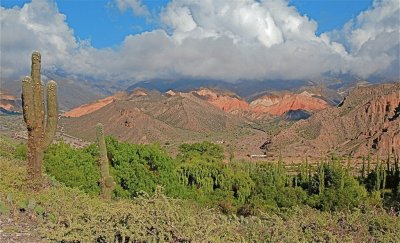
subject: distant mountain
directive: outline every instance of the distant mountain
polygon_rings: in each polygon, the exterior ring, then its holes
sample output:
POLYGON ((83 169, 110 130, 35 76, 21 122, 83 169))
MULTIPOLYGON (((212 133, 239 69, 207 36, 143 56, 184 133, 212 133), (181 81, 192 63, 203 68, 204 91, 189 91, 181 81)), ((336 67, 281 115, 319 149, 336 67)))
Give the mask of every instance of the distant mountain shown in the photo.
POLYGON ((142 88, 150 90, 157 90, 163 93, 169 90, 173 90, 182 92, 186 92, 202 88, 206 88, 220 90, 228 90, 247 100, 247 98, 261 91, 270 90, 289 90, 313 84, 312 82, 301 80, 294 80, 290 81, 280 80, 256 81, 250 81, 244 80, 233 83, 218 80, 178 79, 174 80, 168 79, 156 79, 152 80, 148 80, 139 82, 132 85, 126 89, 128 93, 137 88, 142 88))
MULTIPOLYGON (((259 97, 249 103, 231 91, 205 88, 201 88, 196 90, 185 92, 181 92, 170 90, 162 94, 157 91, 151 91, 163 97, 184 96, 189 97, 193 96, 208 103, 225 112, 252 120, 257 119, 264 119, 273 116, 282 116, 286 113, 285 118, 291 120, 304 119, 312 113, 326 108, 331 105, 319 96, 305 91, 299 94, 288 92, 277 92, 259 97), (294 111, 303 110, 302 114, 294 111)), ((95 111, 116 100, 116 95, 91 103, 82 105, 65 113, 64 116, 69 117, 78 117, 95 111)), ((148 91, 141 89, 136 89, 131 92, 130 96, 140 96, 147 95, 148 91)), ((143 105, 142 103, 135 103, 136 106, 143 105)))
MULTIPOLYGON (((63 111, 68 110, 79 105, 90 102, 97 99, 104 97, 106 95, 110 95, 103 90, 94 86, 91 84, 84 81, 75 80, 62 78, 57 76, 51 76, 51 79, 56 80, 58 87, 58 97, 59 109, 63 111)), ((19 97, 21 93, 21 81, 17 80, 10 80, 6 81, 1 79, 1 86, 8 91, 10 95, 19 97)))
MULTIPOLYGON (((64 129, 70 134, 90 139, 94 138, 94 126, 99 122, 104 124, 106 133, 111 134, 121 139, 134 142, 145 143, 157 141, 167 141, 179 139, 188 140, 211 133, 220 132, 226 132, 234 129, 247 121, 244 119, 227 113, 210 104, 206 101, 190 93, 184 93, 164 94, 154 91, 136 90, 131 93, 120 94, 119 96, 114 96, 113 100, 107 104, 103 106, 104 100, 100 100, 96 110, 90 110, 90 112, 75 118, 64 118, 62 121, 64 129)), ((87 106, 83 106, 79 109, 83 111, 87 110, 87 106)), ((96 102, 90 105, 95 106, 96 102)))
POLYGON ((71 110, 64 113, 63 115, 66 117, 79 117, 93 112, 109 104, 115 100, 115 98, 114 96, 110 96, 103 99, 98 100, 87 104, 84 104, 71 110))
POLYGON ((289 128, 284 130, 269 140, 265 147, 269 153, 276 154, 279 150, 286 155, 295 157, 308 155, 317 157, 321 155, 331 152, 342 155, 365 156, 371 153, 385 156, 389 153, 395 153, 400 154, 400 82, 388 84, 359 86, 350 91, 343 101, 338 107, 334 107, 328 108, 316 113, 306 120, 299 121, 289 128))
MULTIPOLYGON (((61 110, 68 110, 74 107, 106 97, 120 91, 126 91, 129 93, 137 88, 142 88, 148 90, 157 90, 162 93, 166 92, 169 90, 184 92, 205 88, 220 90, 228 90, 236 94, 248 102, 252 101, 256 98, 271 92, 280 91, 288 91, 294 93, 300 93, 305 90, 315 94, 321 93, 321 98, 326 100, 329 104, 334 104, 341 100, 342 96, 351 88, 355 86, 363 80, 358 77, 350 75, 340 75, 326 74, 325 77, 317 80, 242 80, 235 82, 229 82, 221 80, 200 79, 191 77, 171 79, 158 79, 144 80, 137 82, 130 80, 106 80, 98 79, 85 75, 72 75, 60 70, 53 70, 42 73, 45 81, 52 79, 58 83, 59 87, 59 106, 61 110)), ((20 94, 20 80, 0 79, 2 89, 8 90, 10 94, 18 97, 20 94)), ((371 83, 383 82, 378 76, 367 80, 371 83)), ((383 80, 386 82, 391 82, 391 80, 383 80)))
POLYGON ((311 112, 322 110, 328 107, 329 105, 326 101, 318 97, 315 97, 315 95, 306 91, 299 94, 286 92, 274 94, 265 95, 254 100, 250 104, 253 111, 259 114, 268 113, 274 115, 280 116, 290 111, 303 110, 311 112))
POLYGON ((0 114, 21 114, 22 110, 22 103, 21 99, 14 96, 4 90, 0 90, 0 114))

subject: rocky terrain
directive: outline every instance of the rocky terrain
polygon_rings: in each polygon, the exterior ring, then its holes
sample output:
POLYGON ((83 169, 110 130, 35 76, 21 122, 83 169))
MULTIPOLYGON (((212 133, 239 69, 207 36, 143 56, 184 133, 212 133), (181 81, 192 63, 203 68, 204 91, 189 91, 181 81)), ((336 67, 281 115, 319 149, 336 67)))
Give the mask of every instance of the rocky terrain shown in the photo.
POLYGON ((263 147, 269 154, 276 154, 278 150, 287 155, 294 157, 307 155, 317 157, 332 152, 343 155, 350 155, 354 157, 366 156, 371 153, 385 156, 389 153, 395 153, 400 154, 400 82, 392 84, 387 84, 368 86, 360 86, 352 89, 343 101, 338 107, 331 107, 316 113, 308 119, 296 122, 294 125, 267 140, 263 147))

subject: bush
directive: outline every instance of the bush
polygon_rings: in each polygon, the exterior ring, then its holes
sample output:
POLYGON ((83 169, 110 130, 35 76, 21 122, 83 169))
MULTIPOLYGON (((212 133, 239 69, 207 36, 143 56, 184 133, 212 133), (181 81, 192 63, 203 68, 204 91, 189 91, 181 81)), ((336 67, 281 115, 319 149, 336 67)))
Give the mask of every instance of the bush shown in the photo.
POLYGON ((320 188, 320 182, 321 173, 315 173, 311 179, 309 191, 312 195, 318 193, 319 197, 314 197, 313 200, 309 200, 310 204, 308 205, 329 211, 335 210, 352 209, 359 206, 365 199, 367 195, 367 191, 359 182, 340 166, 333 164, 324 164, 319 166, 318 171, 323 170, 324 189, 321 193, 320 188))
POLYGON ((178 156, 179 160, 184 161, 188 161, 193 160, 197 158, 201 158, 201 159, 209 162, 213 162, 222 161, 224 157, 224 153, 223 148, 219 145, 205 141, 201 143, 187 144, 182 144, 179 148, 179 152, 180 152, 178 156))
POLYGON ((164 186, 167 195, 175 197, 185 197, 187 193, 184 187, 179 181, 178 174, 176 170, 177 163, 163 150, 157 145, 138 145, 125 142, 120 142, 113 138, 107 136, 106 141, 108 156, 111 163, 111 173, 116 181, 116 195, 120 197, 131 198, 138 196, 144 192, 150 195, 154 193, 156 186, 160 185, 164 186))
POLYGON ((285 187, 281 189, 280 189, 278 193, 277 192, 276 200, 278 207, 285 207, 287 208, 300 205, 303 205, 306 200, 307 196, 307 194, 303 189, 299 187, 295 188, 291 187, 285 187))
POLYGON ((46 151, 44 157, 45 172, 54 177, 58 181, 63 183, 67 186, 80 188, 87 193, 94 195, 98 195, 100 191, 99 183, 100 175, 100 171, 97 162, 97 158, 92 155, 93 150, 92 146, 86 149, 77 149, 71 148, 71 146, 63 142, 50 145, 46 151))

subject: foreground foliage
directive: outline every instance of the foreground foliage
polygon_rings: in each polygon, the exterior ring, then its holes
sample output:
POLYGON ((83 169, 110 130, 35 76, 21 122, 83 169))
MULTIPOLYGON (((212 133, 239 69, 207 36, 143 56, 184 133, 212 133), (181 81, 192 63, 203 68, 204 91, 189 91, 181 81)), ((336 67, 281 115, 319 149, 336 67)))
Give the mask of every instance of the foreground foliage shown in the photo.
MULTIPOLYGON (((275 163, 260 162, 256 163, 237 162, 233 161, 228 163, 224 162, 224 150, 218 145, 207 142, 191 144, 183 144, 176 158, 170 156, 157 145, 138 145, 125 142, 120 142, 112 138, 106 138, 107 154, 110 161, 110 173, 116 182, 116 187, 113 193, 113 198, 123 198, 132 199, 140 196, 153 195, 158 184, 164 188, 166 196, 179 199, 188 199, 196 202, 201 205, 217 208, 227 214, 236 214, 245 216, 258 215, 260 211, 277 210, 281 208, 287 208, 306 205, 324 211, 352 210, 361 207, 365 201, 373 201, 374 205, 383 206, 400 211, 399 200, 399 189, 400 174, 396 160, 388 160, 386 169, 377 164, 375 169, 371 169, 357 177, 357 169, 352 169, 350 161, 344 161, 340 158, 333 155, 317 164, 312 166, 307 162, 292 166, 289 170, 281 159, 275 163)), ((80 188, 92 195, 99 195, 99 170, 96 164, 99 159, 98 150, 95 144, 83 149, 72 149, 69 145, 62 143, 51 145, 44 157, 47 173, 66 185, 80 188)))
POLYGON ((45 189, 40 192, 34 192, 26 187, 26 170, 25 163, 19 160, 7 158, 0 156, 0 214, 7 214, 11 217, 15 217, 21 214, 28 214, 38 222, 40 236, 49 241, 66 242, 111 242, 115 240, 121 242, 129 241, 142 242, 146 241, 195 242, 252 242, 269 241, 273 242, 366 241, 394 242, 400 238, 400 222, 397 216, 388 214, 385 210, 377 208, 369 208, 365 205, 353 211, 325 212, 307 207, 301 207, 295 206, 290 209, 281 209, 274 212, 259 212, 259 216, 239 217, 232 215, 225 215, 214 209, 199 206, 188 200, 173 199, 165 196, 160 187, 156 187, 155 192, 152 196, 141 196, 134 199, 121 199, 110 202, 101 201, 97 196, 91 196, 76 188, 67 187, 50 178, 46 179, 47 185, 45 189))

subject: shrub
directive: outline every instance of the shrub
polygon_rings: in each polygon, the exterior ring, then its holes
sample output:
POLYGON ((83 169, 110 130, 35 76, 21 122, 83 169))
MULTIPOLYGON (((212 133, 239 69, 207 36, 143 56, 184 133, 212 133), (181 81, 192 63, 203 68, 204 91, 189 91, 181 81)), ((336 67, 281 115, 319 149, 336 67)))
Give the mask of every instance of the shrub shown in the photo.
POLYGON ((180 152, 178 156, 179 160, 184 161, 188 161, 196 159, 196 158, 200 158, 209 162, 213 162, 222 161, 224 157, 224 153, 223 148, 219 145, 205 141, 201 143, 187 144, 182 144, 179 148, 179 152, 180 152))
POLYGON ((157 185, 161 185, 165 187, 166 194, 175 197, 185 196, 187 194, 184 187, 179 181, 178 174, 176 170, 177 163, 163 150, 157 145, 138 145, 125 142, 120 142, 113 138, 107 136, 106 141, 107 150, 111 165, 110 171, 117 183, 116 190, 116 195, 122 197, 136 197, 144 192, 151 195, 153 194, 157 185))
POLYGON ((340 166, 333 164, 321 164, 317 170, 318 171, 323 171, 324 187, 324 191, 320 191, 320 182, 321 173, 315 173, 311 179, 309 191, 312 195, 318 193, 320 197, 314 197, 314 199, 309 201, 311 206, 323 209, 324 210, 333 210, 352 209, 359 206, 367 196, 367 192, 365 188, 359 184, 359 182, 340 166))
POLYGON ((46 151, 44 157, 45 172, 54 177, 58 181, 63 183, 67 186, 80 188, 86 192, 93 195, 98 195, 100 191, 99 185, 100 173, 96 158, 89 151, 94 149, 91 147, 87 149, 75 149, 63 142, 51 145, 46 151))

